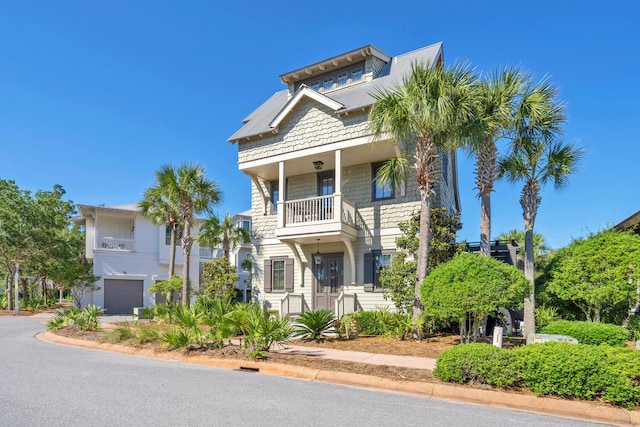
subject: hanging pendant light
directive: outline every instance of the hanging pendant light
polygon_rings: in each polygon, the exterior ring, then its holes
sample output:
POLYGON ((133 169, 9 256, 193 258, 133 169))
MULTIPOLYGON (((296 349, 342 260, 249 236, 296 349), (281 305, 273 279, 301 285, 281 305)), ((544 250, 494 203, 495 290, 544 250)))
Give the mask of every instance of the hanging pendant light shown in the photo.
POLYGON ((320 239, 317 239, 317 251, 315 255, 314 253, 314 261, 316 265, 316 266, 320 266, 322 262, 322 258, 320 253, 319 250, 319 243, 320 239))

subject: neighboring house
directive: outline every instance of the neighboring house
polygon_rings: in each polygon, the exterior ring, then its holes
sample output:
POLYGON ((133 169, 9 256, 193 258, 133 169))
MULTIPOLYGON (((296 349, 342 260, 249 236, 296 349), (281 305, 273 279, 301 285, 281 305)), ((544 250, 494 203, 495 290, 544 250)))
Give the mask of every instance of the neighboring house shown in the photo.
MULTIPOLYGON (((241 244, 231 251, 230 261, 232 265, 236 266, 239 279, 236 284, 236 288, 239 294, 238 299, 245 302, 251 301, 252 297, 251 290, 251 274, 250 270, 243 267, 243 261, 247 259, 252 259, 252 246, 250 242, 245 244, 241 244)), ((246 229, 251 233, 251 211, 247 210, 239 213, 232 217, 232 221, 238 227, 246 229)))
MULTIPOLYGON (((94 274, 101 277, 96 284, 100 289, 87 296, 83 304, 92 304, 102 307, 106 314, 131 314, 134 307, 152 306, 156 303, 164 302, 162 295, 150 295, 148 289, 154 282, 168 279, 168 270, 170 250, 170 231, 168 226, 157 226, 142 215, 137 204, 110 207, 78 205, 79 217, 75 218, 76 223, 85 227, 86 233, 86 257, 93 261, 94 274)), ((222 256, 222 251, 217 248, 200 247, 196 241, 192 248, 190 260, 191 267, 192 290, 198 290, 200 264, 209 261, 215 256, 222 256)), ((181 275, 184 262, 181 245, 176 247, 175 274, 181 275)), ((199 222, 197 219, 193 229, 194 236, 198 231, 199 222)))
POLYGON ((640 211, 638 211, 633 214, 618 224, 613 227, 617 230, 620 231, 631 229, 637 234, 640 234, 640 211))
MULTIPOLYGON (((375 178, 376 171, 383 162, 405 151, 412 157, 412 142, 400 143, 389 138, 381 138, 374 143, 368 128, 368 111, 374 100, 371 94, 381 89, 392 89, 410 70, 413 61, 443 65, 443 45, 439 43, 395 57, 390 57, 372 45, 351 51, 284 74, 279 77, 288 88, 276 93, 243 120, 244 125, 228 140, 238 146, 239 169, 252 180, 253 283, 254 297, 268 308, 277 309, 286 314, 321 308, 336 310, 338 316, 355 308, 369 309, 390 304, 383 296, 378 280, 379 270, 389 266, 396 248, 396 239, 401 233, 397 224, 420 210, 420 199, 413 171, 408 177, 406 187, 383 187, 375 178)), ((434 207, 446 207, 451 214, 459 212, 456 158, 454 151, 440 155, 441 180, 436 190, 434 207)))

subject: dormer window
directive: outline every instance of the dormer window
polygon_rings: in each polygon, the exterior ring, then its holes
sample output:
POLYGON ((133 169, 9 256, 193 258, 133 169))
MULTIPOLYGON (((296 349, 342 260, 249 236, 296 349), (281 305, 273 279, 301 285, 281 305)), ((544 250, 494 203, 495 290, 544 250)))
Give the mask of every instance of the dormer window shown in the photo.
POLYGON ((321 75, 317 75, 306 80, 296 82, 294 86, 296 91, 303 84, 314 90, 323 93, 338 88, 344 87, 362 80, 363 78, 364 62, 360 62, 360 63, 337 69, 330 72, 327 72, 321 75))
POLYGON ((323 91, 325 91, 329 90, 333 88, 333 76, 328 76, 323 79, 323 91))
POLYGON ((337 74, 337 82, 338 86, 342 86, 348 83, 348 72, 345 71, 337 74))
POLYGON ((363 69, 362 67, 358 67, 351 70, 351 82, 355 82, 361 80, 362 78, 363 73, 363 69))

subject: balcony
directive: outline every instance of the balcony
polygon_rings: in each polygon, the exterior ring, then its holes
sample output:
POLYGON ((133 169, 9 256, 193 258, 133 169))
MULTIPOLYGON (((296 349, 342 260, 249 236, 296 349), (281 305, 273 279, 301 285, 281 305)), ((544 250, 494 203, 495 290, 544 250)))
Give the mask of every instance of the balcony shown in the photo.
POLYGON ((354 241, 357 236, 356 223, 356 206, 341 195, 331 195, 286 201, 279 205, 278 220, 278 226, 276 230, 276 237, 293 239, 321 235, 332 235, 349 238, 354 241))
POLYGON ((98 236, 98 245, 96 249, 100 249, 118 251, 134 251, 134 239, 122 238, 118 238, 106 236, 98 236))
POLYGON ((214 257, 213 253, 213 249, 214 248, 201 246, 199 249, 199 256, 202 260, 202 258, 207 259, 213 259, 214 257))

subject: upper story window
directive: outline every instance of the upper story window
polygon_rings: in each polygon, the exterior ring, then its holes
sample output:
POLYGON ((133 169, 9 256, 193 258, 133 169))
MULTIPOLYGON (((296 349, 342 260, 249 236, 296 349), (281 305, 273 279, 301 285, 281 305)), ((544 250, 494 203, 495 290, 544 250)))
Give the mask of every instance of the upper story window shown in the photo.
MULTIPOLYGON (((171 242, 171 235, 172 227, 168 224, 166 224, 165 231, 165 244, 170 246, 171 242)), ((179 226, 177 231, 176 238, 176 245, 181 245, 181 241, 180 239, 182 238, 183 230, 181 226, 179 226)))
POLYGON ((393 183, 383 185, 380 180, 377 176, 379 170, 384 163, 376 163, 372 165, 372 201, 391 199, 395 198, 395 194, 394 187, 393 183))
POLYGON ((300 81, 295 83, 295 91, 303 84, 316 91, 323 92, 348 85, 363 80, 364 61, 356 64, 341 68, 306 80, 300 81))
POLYGON ((271 181, 270 186, 270 198, 272 206, 272 212, 277 212, 278 203, 279 197, 279 182, 277 181, 271 181))
POLYGON ((250 221, 246 220, 243 220, 241 226, 243 229, 250 230, 250 221))

